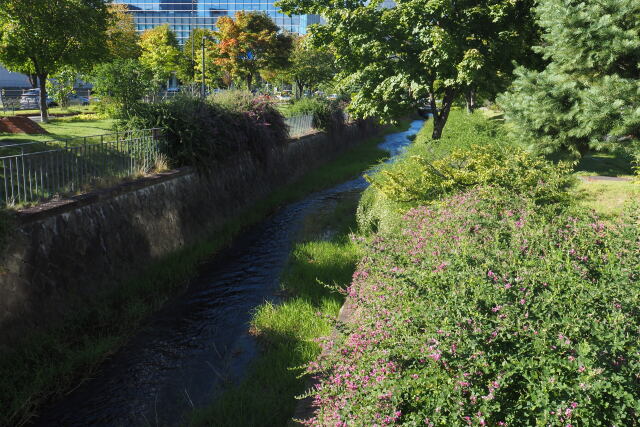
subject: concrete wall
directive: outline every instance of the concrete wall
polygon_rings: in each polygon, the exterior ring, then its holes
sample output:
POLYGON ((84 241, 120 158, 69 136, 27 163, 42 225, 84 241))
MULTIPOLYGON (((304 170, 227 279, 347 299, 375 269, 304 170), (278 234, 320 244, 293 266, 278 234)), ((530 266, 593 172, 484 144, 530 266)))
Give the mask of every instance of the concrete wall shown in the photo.
POLYGON ((100 191, 22 211, 17 218, 19 226, 0 262, 0 344, 25 325, 36 327, 55 318, 68 309, 69 296, 86 300, 99 291, 115 285, 154 261, 188 244, 193 244, 283 184, 294 181, 306 172, 333 158, 339 152, 371 133, 374 129, 352 126, 341 135, 334 138, 318 134, 292 141, 283 151, 274 152, 268 165, 258 163, 249 156, 242 156, 216 169, 211 176, 205 177, 187 168, 124 184, 112 189, 100 191))

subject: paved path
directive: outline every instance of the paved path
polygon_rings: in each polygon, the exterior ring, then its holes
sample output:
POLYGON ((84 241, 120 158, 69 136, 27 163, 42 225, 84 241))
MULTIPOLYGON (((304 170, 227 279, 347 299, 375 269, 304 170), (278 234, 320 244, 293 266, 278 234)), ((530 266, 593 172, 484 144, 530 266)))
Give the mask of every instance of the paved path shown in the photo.
POLYGON ((634 180, 631 178, 621 177, 599 176, 579 176, 579 178, 583 181, 587 182, 600 181, 605 181, 624 182, 628 182, 634 180))

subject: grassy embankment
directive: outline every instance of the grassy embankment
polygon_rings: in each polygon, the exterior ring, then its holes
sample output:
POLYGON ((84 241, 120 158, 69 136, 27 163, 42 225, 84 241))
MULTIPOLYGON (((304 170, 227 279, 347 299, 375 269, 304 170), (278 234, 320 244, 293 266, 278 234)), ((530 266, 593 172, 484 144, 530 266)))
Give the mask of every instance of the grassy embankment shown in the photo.
POLYGON ((14 134, 0 133, 0 144, 6 145, 6 144, 30 142, 59 141, 68 140, 74 138, 98 135, 112 132, 115 120, 106 118, 93 118, 92 115, 83 114, 79 116, 71 116, 67 117, 53 118, 47 123, 39 123, 49 134, 38 135, 22 134, 14 134))
MULTIPOLYGON (((263 344, 263 353, 241 384, 230 389, 218 400, 209 407, 195 411, 191 419, 192 425, 226 425, 230 426, 283 425, 289 421, 296 405, 295 395, 303 393, 305 382, 300 368, 316 357, 320 350, 319 345, 313 340, 329 333, 331 325, 327 319, 337 315, 342 297, 321 284, 328 283, 345 288, 363 251, 348 239, 348 233, 354 229, 355 207, 352 200, 342 202, 327 218, 338 232, 330 241, 323 240, 316 230, 306 234, 296 246, 281 280, 281 289, 288 296, 282 304, 266 303, 255 312, 251 327, 263 344)), ((499 116, 487 119, 479 115, 468 117, 459 111, 455 111, 443 138, 439 143, 430 143, 431 122, 422 129, 407 156, 426 154, 433 160, 443 157, 458 148, 468 148, 475 144, 517 145, 508 138, 499 116)), ((598 198, 597 206, 607 206, 606 200, 598 198)), ((587 167, 583 165, 578 173, 584 174, 587 167)), ((619 168, 627 164, 618 160, 619 168)))
POLYGON ((359 197, 339 201, 329 212, 308 218, 301 234, 291 254, 288 265, 281 278, 281 291, 286 296, 283 302, 278 304, 267 302, 256 309, 251 322, 251 330, 257 337, 262 347, 262 352, 240 384, 228 390, 211 406, 194 411, 191 418, 191 425, 242 426, 283 426, 291 419, 298 401, 294 397, 304 392, 306 380, 299 368, 317 357, 320 347, 313 339, 328 335, 332 326, 328 318, 336 318, 343 301, 343 295, 324 285, 345 289, 349 283, 361 254, 359 247, 349 239, 350 232, 355 230, 355 213, 359 197), (326 241, 327 230, 332 237, 326 241))
MULTIPOLYGON (((153 264, 141 274, 97 298, 98 303, 90 306, 83 305, 46 331, 31 334, 15 347, 4 351, 0 358, 0 425, 22 425, 37 413, 38 407, 47 401, 58 398, 75 385, 89 377, 103 360, 125 342, 148 316, 162 306, 173 295, 180 291, 197 274, 200 265, 222 248, 245 227, 255 223, 282 205, 296 200, 311 192, 334 185, 357 174, 385 158, 386 154, 377 148, 381 137, 372 137, 342 154, 336 159, 308 173, 297 182, 276 191, 220 230, 211 233, 210 238, 176 252, 153 264)), ((388 128, 387 133, 406 129, 406 122, 395 128, 388 128)))
MULTIPOLYGON (((575 166, 575 176, 580 178, 575 190, 575 195, 581 204, 592 209, 605 218, 610 218, 620 215, 623 211, 626 202, 633 199, 637 199, 640 195, 640 185, 634 179, 634 171, 632 167, 632 157, 622 150, 611 152, 591 152, 584 156, 575 166), (626 179, 624 180, 606 180, 588 179, 593 176, 602 176, 626 179)), ((489 119, 498 123, 503 123, 503 113, 489 110, 484 113, 489 119)))
MULTIPOLYGON (((401 160, 383 168, 361 200, 357 219, 364 237, 363 256, 348 291, 358 315, 327 346, 329 350, 314 369, 323 378, 315 396, 322 404, 315 425, 341 425, 354 422, 360 425, 422 424, 431 425, 587 425, 634 425, 640 413, 637 371, 640 362, 637 329, 639 221, 637 208, 604 222, 583 206, 585 202, 570 185, 585 168, 584 163, 574 171, 525 152, 502 133, 501 125, 478 115, 468 116, 454 110, 442 141, 430 141, 428 126, 401 160)), ((600 209, 609 201, 596 198, 594 206, 600 209)))

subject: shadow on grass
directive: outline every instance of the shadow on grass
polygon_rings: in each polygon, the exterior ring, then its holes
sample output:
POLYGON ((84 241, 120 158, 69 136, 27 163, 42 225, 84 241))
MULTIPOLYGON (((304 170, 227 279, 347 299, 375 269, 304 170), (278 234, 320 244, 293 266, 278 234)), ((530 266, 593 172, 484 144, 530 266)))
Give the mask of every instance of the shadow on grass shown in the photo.
POLYGON ((585 175, 595 175, 612 176, 633 175, 632 162, 632 158, 628 153, 620 152, 606 153, 599 152, 589 153, 583 157, 581 159, 576 167, 575 171, 580 174, 585 175))
POLYGON ((284 426, 291 419, 297 404, 296 396, 305 392, 306 379, 301 376, 307 363, 319 355, 320 348, 314 339, 331 334, 332 324, 323 316, 336 317, 344 300, 342 295, 326 286, 346 288, 350 282, 360 256, 358 248, 348 237, 349 231, 355 227, 355 211, 359 197, 348 196, 343 200, 338 201, 330 213, 324 213, 321 218, 313 216, 307 220, 314 223, 300 243, 296 244, 281 280, 282 290, 287 296, 281 304, 266 303, 257 309, 252 320, 251 330, 257 336, 262 348, 261 356, 253 363, 247 376, 240 384, 225 391, 219 399, 210 406, 192 413, 190 425, 243 426, 284 426), (335 233, 329 241, 322 238, 325 233, 319 232, 323 225, 331 224, 335 233))

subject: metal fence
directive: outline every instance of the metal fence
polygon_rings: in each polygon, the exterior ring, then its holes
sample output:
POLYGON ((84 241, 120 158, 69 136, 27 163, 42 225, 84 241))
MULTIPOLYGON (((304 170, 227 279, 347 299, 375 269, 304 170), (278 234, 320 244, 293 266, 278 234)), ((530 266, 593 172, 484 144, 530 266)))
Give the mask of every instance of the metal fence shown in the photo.
POLYGON ((313 115, 301 115, 299 116, 289 117, 284 120, 289 128, 290 137, 294 138, 306 135, 314 132, 313 121, 313 115))
POLYGON ((58 194, 75 193, 95 184, 101 179, 123 177, 150 170, 154 165, 165 140, 161 129, 147 129, 79 138, 63 141, 35 142, 0 146, 0 163, 1 169, 0 202, 8 205, 23 202, 34 202, 50 198, 58 194))

